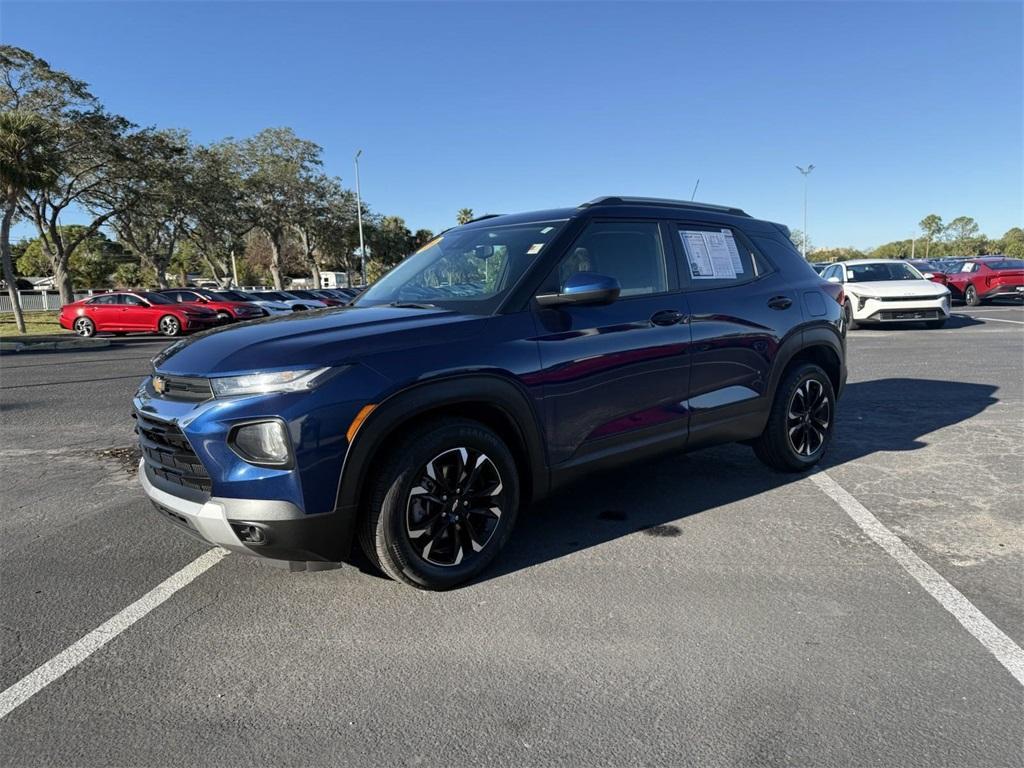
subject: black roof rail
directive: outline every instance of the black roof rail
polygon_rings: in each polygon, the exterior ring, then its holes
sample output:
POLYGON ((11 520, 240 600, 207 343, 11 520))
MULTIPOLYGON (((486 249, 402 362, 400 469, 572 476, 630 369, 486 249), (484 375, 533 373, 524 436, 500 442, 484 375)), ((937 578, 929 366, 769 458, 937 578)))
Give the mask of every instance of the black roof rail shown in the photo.
POLYGON ((739 208, 689 201, 659 198, 616 196, 602 196, 581 204, 579 207, 590 207, 624 205, 647 206, 678 208, 684 208, 700 210, 721 212, 739 216, 750 217, 746 212, 739 208))
POLYGON ((470 220, 465 223, 472 223, 492 218, 499 217, 505 214, 485 214, 470 220))

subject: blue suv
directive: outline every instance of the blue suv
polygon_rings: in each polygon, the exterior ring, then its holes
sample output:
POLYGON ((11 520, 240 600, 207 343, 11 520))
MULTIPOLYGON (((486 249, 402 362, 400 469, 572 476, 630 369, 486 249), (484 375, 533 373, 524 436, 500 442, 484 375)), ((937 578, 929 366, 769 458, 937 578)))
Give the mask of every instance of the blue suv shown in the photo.
POLYGON ((146 493, 163 516, 213 545, 290 562, 293 568, 326 567, 350 559, 355 542, 385 574, 422 589, 449 589, 475 576, 491 562, 509 537, 521 507, 589 472, 662 454, 734 441, 749 443, 761 460, 778 471, 801 471, 820 461, 833 434, 837 400, 846 378, 842 287, 822 281, 791 245, 786 228, 732 208, 649 198, 603 197, 574 208, 485 217, 442 233, 368 289, 350 306, 252 321, 178 341, 154 358, 154 373, 141 384, 133 403, 143 457, 139 475, 146 493))

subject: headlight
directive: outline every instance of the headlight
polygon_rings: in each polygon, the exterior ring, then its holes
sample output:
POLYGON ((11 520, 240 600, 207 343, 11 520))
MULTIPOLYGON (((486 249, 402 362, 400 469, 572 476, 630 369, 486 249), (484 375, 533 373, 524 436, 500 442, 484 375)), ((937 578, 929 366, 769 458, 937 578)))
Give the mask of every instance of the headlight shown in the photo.
POLYGON ((327 367, 324 368, 252 373, 238 376, 210 378, 211 386, 215 396, 227 396, 284 392, 306 391, 314 388, 324 381, 335 369, 327 367))
POLYGON ((285 427, 280 421, 270 420, 239 425, 233 428, 229 436, 228 442, 233 451, 250 464, 284 467, 291 465, 291 450, 285 427))

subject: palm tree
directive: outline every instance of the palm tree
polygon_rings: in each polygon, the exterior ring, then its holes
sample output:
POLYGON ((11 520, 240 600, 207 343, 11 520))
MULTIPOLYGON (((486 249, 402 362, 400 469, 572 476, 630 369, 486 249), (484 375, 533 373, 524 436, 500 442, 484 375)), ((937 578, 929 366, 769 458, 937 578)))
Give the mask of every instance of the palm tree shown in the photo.
POLYGON ((473 210, 470 208, 461 208, 457 214, 457 224, 462 225, 468 223, 473 220, 474 216, 473 210))
POLYGON ((9 111, 0 113, 0 197, 3 207, 3 216, 0 225, 0 257, 2 261, 3 276, 6 281, 18 330, 23 335, 26 331, 14 274, 10 245, 10 230, 20 199, 25 192, 44 188, 53 182, 55 174, 54 134, 48 125, 36 115, 26 112, 9 111))

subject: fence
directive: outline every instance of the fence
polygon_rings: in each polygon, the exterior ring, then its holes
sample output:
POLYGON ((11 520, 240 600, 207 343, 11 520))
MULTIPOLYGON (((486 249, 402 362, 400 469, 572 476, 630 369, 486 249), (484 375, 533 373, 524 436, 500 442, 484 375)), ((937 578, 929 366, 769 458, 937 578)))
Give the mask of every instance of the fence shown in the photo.
MULTIPOLYGON (((60 297, 58 291, 18 291, 23 312, 52 311, 59 310, 61 306, 60 297)), ((0 294, 0 314, 14 312, 7 290, 3 290, 0 294)), ((86 291, 75 292, 74 297, 76 301, 106 291, 97 291, 90 290, 86 291)))

